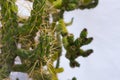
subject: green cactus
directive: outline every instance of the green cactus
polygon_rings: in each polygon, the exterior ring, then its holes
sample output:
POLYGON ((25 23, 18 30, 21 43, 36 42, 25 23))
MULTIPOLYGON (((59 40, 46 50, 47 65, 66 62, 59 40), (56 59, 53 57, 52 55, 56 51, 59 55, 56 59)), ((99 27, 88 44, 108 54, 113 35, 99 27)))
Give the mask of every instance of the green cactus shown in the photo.
MULTIPOLYGON (((21 18, 17 15, 18 9, 17 10, 17 5, 15 4, 16 0, 0 0, 0 8, 1 6, 0 15, 0 20, 2 24, 2 26, 0 29, 0 47, 1 51, 0 56, 0 80, 2 80, 9 77, 11 71, 16 71, 28 73, 29 77, 33 79, 34 80, 58 80, 57 73, 63 72, 65 70, 64 69, 60 67, 60 58, 62 54, 62 46, 64 47, 66 51, 66 55, 64 56, 71 62, 69 63, 71 68, 79 67, 80 63, 76 61, 76 58, 81 57, 79 56, 85 57, 89 56, 93 51, 92 49, 84 50, 80 47, 87 45, 91 43, 93 39, 92 37, 87 37, 88 31, 87 33, 87 29, 83 29, 81 32, 79 37, 75 39, 73 34, 71 33, 67 30, 67 26, 71 25, 73 21, 73 17, 69 23, 66 23, 63 16, 65 11, 71 11, 77 9, 88 9, 96 7, 98 3, 98 0, 28 0, 33 3, 33 8, 31 11, 30 17, 26 20, 21 18), (22 64, 14 64, 15 59, 18 55, 21 60, 22 64), (50 22, 50 15, 52 15, 53 22, 50 22), (57 60, 56 67, 52 64, 57 60), (20 43, 22 45, 19 49, 17 45, 20 43), (35 40, 36 35, 38 38, 38 41, 35 40), (24 24, 20 28, 20 23, 24 24), (39 33, 39 36, 37 36, 36 33, 39 33), (46 65, 47 69, 44 68, 46 65)), ((71 79, 76 80, 76 78, 71 79)))

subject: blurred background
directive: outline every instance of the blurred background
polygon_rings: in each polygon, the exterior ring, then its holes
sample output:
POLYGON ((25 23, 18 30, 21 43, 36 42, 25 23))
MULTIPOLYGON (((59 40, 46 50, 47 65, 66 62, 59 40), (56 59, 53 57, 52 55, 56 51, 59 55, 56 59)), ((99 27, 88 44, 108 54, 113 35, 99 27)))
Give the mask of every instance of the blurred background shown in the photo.
MULTIPOLYGON (((78 80, 120 80, 120 0, 99 0, 99 4, 98 5, 95 9, 85 10, 75 10, 71 12, 66 12, 64 15, 65 20, 66 22, 71 20, 72 17, 74 17, 74 20, 73 25, 69 26, 68 29, 70 32, 75 34, 75 37, 78 37, 80 32, 83 28, 87 28, 89 34, 87 35, 94 37, 94 41, 89 45, 83 47, 84 49, 89 48, 94 50, 94 53, 89 56, 90 57, 84 58, 80 57, 77 59, 81 64, 80 68, 71 69, 69 66, 68 60, 64 57, 65 55, 65 50, 63 50, 63 55, 61 59, 61 67, 62 67, 66 68, 64 72, 59 74, 59 80, 71 80, 73 76, 74 77, 77 77, 78 80)), ((30 14, 29 15, 29 11, 31 8, 32 3, 25 3, 24 0, 17 0, 17 5, 19 5, 20 12, 19 10, 18 14, 19 16, 27 18, 30 14), (26 8, 27 6, 27 10, 26 8)), ((11 76, 12 78, 16 76, 20 75, 20 80, 23 80, 23 76, 25 80, 27 80, 26 74, 20 73, 12 73, 11 76)))

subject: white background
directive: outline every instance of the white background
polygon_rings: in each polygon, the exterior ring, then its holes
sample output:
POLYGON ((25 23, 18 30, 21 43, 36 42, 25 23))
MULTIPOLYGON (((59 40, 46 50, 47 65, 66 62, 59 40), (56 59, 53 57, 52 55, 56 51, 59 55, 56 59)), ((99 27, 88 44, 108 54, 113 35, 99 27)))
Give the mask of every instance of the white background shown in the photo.
MULTIPOLYGON (((94 41, 89 45, 84 47, 84 49, 87 48, 87 49, 90 48, 94 49, 94 53, 87 58, 83 58, 81 57, 77 59, 81 64, 81 66, 82 67, 73 69, 69 68, 69 64, 67 59, 64 58, 65 51, 63 52, 63 56, 61 59, 61 67, 65 67, 65 71, 63 73, 59 74, 59 80, 68 80, 75 76, 76 78, 77 76, 78 80, 120 80, 120 0, 99 0, 99 4, 95 9, 85 10, 77 10, 70 12, 66 12, 65 15, 65 19, 66 21, 70 21, 71 18, 74 17, 74 21, 72 26, 68 27, 68 28, 70 32, 75 34, 75 37, 78 37, 80 32, 83 28, 87 28, 89 33, 90 38, 92 36, 94 37, 94 41)), ((17 0, 20 1, 24 1, 22 0, 17 0)), ((25 4, 21 5, 24 6, 24 5, 25 4)), ((23 80, 22 78, 21 80, 23 80)))
POLYGON ((98 6, 94 9, 89 10, 85 10, 81 11, 77 10, 73 11, 74 12, 66 13, 65 16, 66 20, 69 21, 71 17, 74 17, 74 22, 72 26, 70 28, 69 26, 69 31, 74 33, 77 36, 75 37, 79 36, 79 33, 84 27, 88 29, 89 35, 94 37, 94 41, 88 46, 85 47, 94 49, 94 53, 90 56, 87 58, 80 58, 77 60, 81 63, 81 67, 74 70, 70 69, 68 69, 68 64, 64 58, 63 57, 62 63, 66 69, 64 73, 62 74, 60 74, 60 80, 66 80, 70 77, 75 76, 79 79, 77 80, 120 80, 120 0, 98 0, 100 1, 98 6))

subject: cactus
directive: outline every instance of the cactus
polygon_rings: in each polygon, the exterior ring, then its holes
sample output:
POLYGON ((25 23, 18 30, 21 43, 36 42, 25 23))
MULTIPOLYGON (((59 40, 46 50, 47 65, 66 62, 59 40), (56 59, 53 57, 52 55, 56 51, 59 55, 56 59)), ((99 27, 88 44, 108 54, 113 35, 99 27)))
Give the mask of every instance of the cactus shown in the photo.
MULTIPOLYGON (((15 5, 16 0, 0 0, 0 8, 1 6, 0 15, 0 19, 2 26, 1 28, 0 26, 0 50, 1 48, 0 57, 0 80, 2 80, 9 77, 11 71, 16 71, 28 73, 29 77, 33 79, 34 80, 58 80, 57 73, 63 72, 64 70, 63 68, 59 67, 60 63, 60 58, 62 54, 62 44, 66 51, 66 57, 70 62, 70 67, 74 68, 75 67, 79 67, 80 63, 76 61, 76 58, 81 57, 79 56, 85 57, 89 56, 93 51, 92 49, 84 50, 80 47, 87 45, 91 43, 93 39, 92 37, 87 37, 87 29, 83 29, 79 37, 75 39, 73 34, 71 33, 67 30, 67 26, 72 24, 73 20, 73 18, 70 23, 65 23, 63 15, 65 11, 71 11, 77 9, 88 9, 96 7, 98 3, 98 0, 28 0, 32 2, 33 2, 33 10, 31 10, 31 14, 29 18, 25 20, 19 17, 18 17, 17 13, 18 11, 16 3, 15 5), (15 59, 18 55, 22 62, 22 64, 14 64, 15 59), (52 15, 53 22, 50 22, 50 15, 52 15), (57 60, 56 67, 52 64, 57 60), (16 45, 21 44, 20 48, 16 45), (21 26, 18 24, 22 23, 23 25, 21 26), (39 35, 38 37, 36 34, 37 32, 39 35), (35 37, 37 37, 37 41, 36 42, 35 37), (46 66, 48 68, 43 68, 46 66)), ((73 80, 76 80, 76 78, 73 78, 73 80)))

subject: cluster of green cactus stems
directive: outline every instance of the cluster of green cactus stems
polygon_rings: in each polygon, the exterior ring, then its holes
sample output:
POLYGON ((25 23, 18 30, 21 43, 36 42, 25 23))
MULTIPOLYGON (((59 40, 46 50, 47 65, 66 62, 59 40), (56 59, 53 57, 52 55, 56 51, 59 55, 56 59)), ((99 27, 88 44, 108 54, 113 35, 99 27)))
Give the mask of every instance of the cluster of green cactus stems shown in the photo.
MULTIPOLYGON (((75 68, 73 67, 78 67, 81 65, 76 60, 79 56, 86 57, 90 55, 93 51, 92 49, 84 50, 80 47, 87 45, 92 42, 93 38, 91 37, 87 37, 87 29, 83 29, 80 34, 80 36, 76 39, 74 39, 74 35, 73 34, 68 32, 67 27, 68 26, 72 24, 73 20, 72 18, 69 23, 65 23, 64 18, 64 12, 67 11, 71 11, 77 9, 88 9, 96 7, 98 3, 98 0, 28 0, 32 2, 33 2, 33 8, 31 11, 30 16, 28 19, 24 19, 20 18, 17 14, 18 10, 16 3, 16 0, 0 0, 0 8, 1 6, 0 15, 0 19, 2 26, 0 29, 0 47, 1 51, 0 56, 0 80, 2 80, 9 77, 10 73, 10 72, 14 71, 19 72, 23 72, 28 73, 29 77, 33 79, 34 80, 58 80, 57 72, 58 73, 63 72, 63 68, 59 67, 60 59, 60 58, 62 54, 62 46, 64 46, 66 53, 65 57, 70 61, 70 67, 75 68), (20 64, 15 64, 15 59, 18 55, 22 63, 20 64), (56 60, 56 66, 52 65, 56 60), (35 37, 37 37, 37 41, 36 42, 35 37), (19 44, 22 46, 18 47, 18 45, 19 44), (39 36, 37 34, 38 32, 39 36)), ((72 78, 75 79, 77 78, 72 78)))

